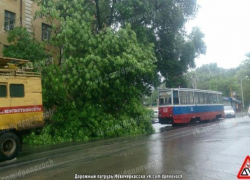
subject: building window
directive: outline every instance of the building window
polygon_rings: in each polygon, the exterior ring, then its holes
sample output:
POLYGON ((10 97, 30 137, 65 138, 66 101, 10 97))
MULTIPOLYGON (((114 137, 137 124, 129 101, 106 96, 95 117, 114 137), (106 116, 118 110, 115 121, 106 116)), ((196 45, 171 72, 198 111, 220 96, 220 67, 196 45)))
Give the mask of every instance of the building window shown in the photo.
POLYGON ((10 87, 10 96, 11 98, 15 98, 24 97, 24 85, 22 84, 11 84, 10 87))
POLYGON ((15 13, 13 13, 9 11, 5 10, 5 15, 4 28, 6 31, 13 30, 15 25, 15 13))
POLYGON ((3 49, 7 49, 9 46, 8 45, 4 45, 3 49))
POLYGON ((45 41, 49 41, 52 29, 52 26, 51 26, 47 24, 42 23, 42 40, 45 41))
POLYGON ((0 98, 6 98, 7 96, 7 86, 5 85, 0 85, 0 98))

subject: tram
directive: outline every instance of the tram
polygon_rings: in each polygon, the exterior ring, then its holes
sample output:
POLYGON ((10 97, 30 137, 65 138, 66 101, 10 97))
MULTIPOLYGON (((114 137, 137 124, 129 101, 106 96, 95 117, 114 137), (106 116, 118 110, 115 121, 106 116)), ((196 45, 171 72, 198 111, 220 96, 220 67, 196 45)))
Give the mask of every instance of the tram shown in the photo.
POLYGON ((224 117, 224 108, 222 98, 222 94, 221 92, 205 90, 194 89, 180 88, 174 89, 159 89, 159 105, 158 116, 160 124, 174 124, 172 125, 183 124, 194 123, 202 121, 218 119, 224 117))

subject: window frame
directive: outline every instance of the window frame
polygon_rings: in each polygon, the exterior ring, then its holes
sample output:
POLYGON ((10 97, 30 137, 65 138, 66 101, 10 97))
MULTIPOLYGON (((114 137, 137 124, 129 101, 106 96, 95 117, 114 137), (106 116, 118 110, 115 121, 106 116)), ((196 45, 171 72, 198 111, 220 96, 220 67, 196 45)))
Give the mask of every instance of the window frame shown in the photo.
POLYGON ((173 91, 163 91, 159 92, 159 105, 162 106, 166 106, 173 105, 173 100, 172 102, 173 96, 173 91), (166 93, 166 96, 163 97, 163 94, 166 93), (171 103, 169 103, 169 100, 171 100, 171 103))
POLYGON ((179 91, 179 97, 180 101, 179 99, 180 105, 187 105, 187 92, 185 91, 179 91), (182 100, 185 100, 185 103, 181 103, 184 102, 182 100), (185 96, 185 98, 183 99, 182 98, 185 96), (182 95, 185 94, 184 96, 182 95))
POLYGON ((217 100, 218 104, 222 104, 221 99, 221 95, 219 94, 217 94, 217 100))
POLYGON ((208 98, 209 104, 213 104, 213 94, 212 93, 208 93, 208 98))
POLYGON ((173 105, 180 105, 179 91, 175 90, 173 90, 173 105), (176 100, 177 97, 177 102, 176 100), (175 96, 176 95, 178 96, 175 96))
POLYGON ((4 30, 6 31, 10 31, 14 29, 16 20, 16 13, 6 10, 4 12, 4 30), (13 14, 13 18, 12 16, 13 14))
POLYGON ((52 26, 48 24, 44 23, 42 23, 42 41, 49 41, 51 36, 52 30, 52 26), (46 34, 46 39, 44 35, 46 34))
POLYGON ((11 83, 13 84, 9 84, 9 97, 12 98, 24 98, 25 96, 25 85, 23 84, 17 84, 11 83), (22 85, 23 87, 23 96, 13 97, 11 93, 11 85, 22 85))
POLYGON ((6 96, 5 97, 1 97, 0 95, 0 98, 8 98, 8 84, 6 83, 0 83, 0 86, 5 86, 6 88, 6 96))
POLYGON ((199 94, 201 93, 198 92, 194 92, 194 104, 200 104, 199 94))
POLYGON ((204 94, 206 93, 202 92, 199 92, 199 104, 205 104, 205 95, 204 94), (202 100, 202 101, 201 102, 201 100, 202 100))
POLYGON ((213 94, 212 96, 213 104, 218 104, 217 98, 217 94, 213 94))
POLYGON ((3 49, 5 49, 9 48, 9 45, 2 45, 4 46, 3 49))
POLYGON ((193 105, 194 103, 194 98, 193 91, 186 91, 187 104, 189 105, 193 105))
POLYGON ((223 99, 221 94, 219 95, 220 99, 220 103, 223 104, 223 99))

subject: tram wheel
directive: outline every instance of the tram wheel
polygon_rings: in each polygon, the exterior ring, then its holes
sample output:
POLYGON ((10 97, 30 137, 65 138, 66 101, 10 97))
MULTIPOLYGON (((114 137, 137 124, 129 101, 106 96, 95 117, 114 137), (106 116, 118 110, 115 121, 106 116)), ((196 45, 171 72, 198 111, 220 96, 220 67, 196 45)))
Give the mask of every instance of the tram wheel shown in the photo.
POLYGON ((195 125, 197 124, 197 120, 198 119, 194 118, 190 120, 189 125, 193 126, 192 125, 194 126, 195 125))

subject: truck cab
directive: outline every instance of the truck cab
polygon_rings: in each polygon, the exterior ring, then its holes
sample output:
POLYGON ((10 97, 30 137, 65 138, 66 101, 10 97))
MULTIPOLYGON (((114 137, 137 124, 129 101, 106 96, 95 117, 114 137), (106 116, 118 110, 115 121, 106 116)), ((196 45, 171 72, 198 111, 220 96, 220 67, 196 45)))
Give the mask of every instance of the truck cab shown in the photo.
POLYGON ((10 58, 0 57, 0 161, 10 160, 15 158, 18 154, 21 147, 23 134, 28 130, 36 128, 43 127, 44 123, 43 115, 42 92, 41 78, 41 74, 33 71, 33 67, 32 63, 27 60, 16 59, 10 58))

